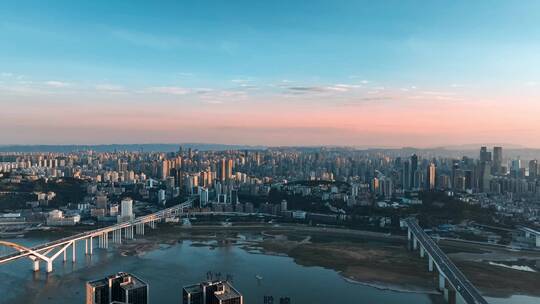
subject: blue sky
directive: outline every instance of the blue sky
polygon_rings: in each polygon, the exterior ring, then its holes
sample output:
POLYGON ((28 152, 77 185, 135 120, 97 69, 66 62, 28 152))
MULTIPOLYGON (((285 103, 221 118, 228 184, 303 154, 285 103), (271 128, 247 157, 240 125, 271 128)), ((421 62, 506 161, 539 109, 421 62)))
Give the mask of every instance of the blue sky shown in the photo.
POLYGON ((392 83, 427 82, 434 85, 473 81, 487 85, 504 81, 524 81, 538 76, 540 29, 540 1, 310 1, 308 6, 305 1, 105 1, 12 1, 0 5, 0 62, 2 70, 46 80, 95 82, 107 80, 129 85, 145 85, 182 82, 187 85, 226 85, 225 81, 242 77, 265 81, 288 79, 308 82, 327 81, 347 81, 351 76, 392 83))
MULTIPOLYGON (((489 108, 509 106, 521 108, 534 104, 540 88, 540 1, 55 1, 5 1, 0 4, 0 103, 10 106, 11 123, 17 123, 26 131, 24 138, 0 133, 0 140, 11 142, 35 141, 31 130, 61 129, 62 125, 53 126, 44 120, 31 127, 20 123, 28 109, 21 104, 44 106, 59 112, 74 104, 109 105, 116 108, 151 103, 156 107, 182 106, 189 114, 212 116, 218 104, 226 105, 240 117, 257 114, 256 109, 244 110, 259 102, 281 111, 292 99, 300 112, 308 105, 316 104, 318 112, 311 113, 320 120, 324 113, 332 113, 334 105, 364 104, 374 101, 386 102, 387 110, 396 113, 408 107, 419 107, 417 100, 435 103, 438 110, 457 104, 440 104, 440 100, 461 102, 463 108, 479 103, 492 119, 505 119, 489 108)), ((342 125, 354 135, 368 130, 366 126, 342 125)), ((372 115, 371 105, 356 110, 359 118, 372 115)), ((155 139, 172 141, 197 140, 179 133, 178 138, 155 139)), ((291 117, 284 123, 295 129, 300 118, 291 117)), ((139 112, 126 113, 132 120, 144 119, 139 112)), ((59 142, 73 142, 77 136, 61 138, 53 138, 59 142)), ((98 120, 104 114, 90 112, 88 118, 98 120)), ((130 142, 155 138, 149 137, 125 139, 130 142)), ((529 130, 531 126, 516 126, 514 130, 529 130)), ((203 140, 212 140, 211 135, 199 134, 203 140)), ((411 133, 411 141, 424 142, 411 133)), ((258 143, 255 134, 247 143, 258 143)), ((482 139, 483 134, 477 134, 474 140, 482 139)), ((157 111, 156 117, 168 115, 157 111)), ((361 137, 351 144, 361 144, 361 137)), ((117 141, 119 136, 104 141, 117 141)))

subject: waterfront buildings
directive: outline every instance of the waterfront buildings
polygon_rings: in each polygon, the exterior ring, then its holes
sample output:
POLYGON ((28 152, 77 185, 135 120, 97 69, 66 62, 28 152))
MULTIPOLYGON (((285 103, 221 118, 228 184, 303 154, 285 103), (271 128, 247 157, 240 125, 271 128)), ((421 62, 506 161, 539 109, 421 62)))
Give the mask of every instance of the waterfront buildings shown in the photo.
POLYGON ((182 296, 183 304, 244 304, 243 295, 232 286, 230 282, 217 280, 218 281, 207 281, 196 284, 183 287, 182 296))
POLYGON ((129 221, 133 220, 134 216, 133 211, 133 200, 130 198, 123 198, 121 202, 121 211, 120 209, 121 214, 118 217, 118 223, 122 222, 129 221))
POLYGON ((149 285, 134 275, 128 273, 120 272, 109 276, 105 278, 92 281, 86 283, 86 304, 107 304, 114 303, 145 304, 149 303, 149 285))

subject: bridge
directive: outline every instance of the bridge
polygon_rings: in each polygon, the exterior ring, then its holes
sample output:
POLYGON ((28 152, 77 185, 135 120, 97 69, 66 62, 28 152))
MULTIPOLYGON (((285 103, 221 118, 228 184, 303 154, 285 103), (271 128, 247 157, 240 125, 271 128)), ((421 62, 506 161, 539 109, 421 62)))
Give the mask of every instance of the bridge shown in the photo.
POLYGON ((450 303, 484 304, 488 303, 480 293, 439 247, 430 236, 427 235, 414 218, 409 218, 404 221, 408 228, 408 237, 409 243, 412 239, 412 249, 416 251, 419 247, 421 257, 428 256, 428 269, 431 273, 435 266, 439 274, 439 290, 443 292, 446 300, 450 303))
POLYGON ((33 271, 39 271, 40 267, 40 261, 46 263, 46 272, 53 272, 53 263, 55 259, 62 255, 65 262, 67 259, 67 251, 71 248, 72 261, 76 262, 76 249, 77 243, 85 242, 85 255, 93 255, 94 243, 96 238, 98 248, 108 248, 109 244, 109 239, 114 243, 121 244, 123 239, 134 239, 134 234, 144 235, 145 227, 155 228, 157 223, 167 218, 182 215, 184 210, 191 207, 194 199, 190 198, 185 202, 159 211, 154 213, 110 226, 81 233, 43 244, 28 248, 11 242, 0 241, 0 246, 7 246, 17 251, 0 257, 0 265, 19 259, 26 257, 33 261, 33 271))
POLYGON ((540 248, 540 231, 535 230, 531 228, 523 226, 517 226, 518 230, 522 231, 527 239, 532 238, 534 238, 534 245, 536 248, 540 248))

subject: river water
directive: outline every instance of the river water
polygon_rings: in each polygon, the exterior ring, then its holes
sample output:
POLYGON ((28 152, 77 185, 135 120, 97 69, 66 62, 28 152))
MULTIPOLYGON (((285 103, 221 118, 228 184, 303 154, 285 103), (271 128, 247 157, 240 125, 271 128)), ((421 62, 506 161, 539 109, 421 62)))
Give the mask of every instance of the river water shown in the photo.
MULTIPOLYGON (((30 260, 24 259, 0 266, 0 303, 20 304, 41 303, 85 303, 85 282, 104 277, 109 274, 121 271, 133 273, 150 284, 150 303, 181 303, 182 286, 199 282, 205 279, 208 271, 221 273, 224 278, 226 274, 232 275, 234 286, 245 296, 245 303, 262 304, 264 295, 271 295, 276 299, 287 296, 291 298, 291 303, 302 304, 356 303, 360 304, 385 303, 434 303, 430 296, 424 294, 395 292, 349 282, 343 279, 337 272, 319 267, 307 267, 296 264, 292 258, 249 252, 237 245, 225 246, 205 246, 213 244, 212 240, 202 247, 200 241, 194 246, 192 241, 187 240, 173 245, 162 245, 139 256, 122 256, 115 250, 95 249, 93 257, 84 256, 84 245, 79 244, 76 263, 72 263, 70 253, 65 264, 60 256, 55 263, 53 273, 45 274, 43 264, 40 272, 32 273, 30 260), (257 275, 262 276, 261 280, 256 279, 257 275)), ((516 297, 509 299, 493 299, 499 303, 539 303, 538 298, 516 297)), ((42 238, 26 238, 13 241, 27 245, 31 245, 47 241, 42 238)), ((440 302, 440 298, 434 300, 440 302)))

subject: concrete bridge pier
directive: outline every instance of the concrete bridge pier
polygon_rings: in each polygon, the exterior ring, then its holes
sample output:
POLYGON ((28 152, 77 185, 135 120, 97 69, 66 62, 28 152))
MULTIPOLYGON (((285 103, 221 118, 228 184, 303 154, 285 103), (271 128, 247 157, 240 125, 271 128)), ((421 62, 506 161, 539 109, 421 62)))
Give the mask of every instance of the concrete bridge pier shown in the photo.
POLYGON ((414 235, 413 237, 413 250, 416 250, 418 247, 418 240, 414 235))
POLYGON ((51 260, 47 261, 47 267, 46 272, 49 273, 53 271, 53 262, 54 261, 51 260))
POLYGON ((139 235, 144 235, 144 230, 145 226, 143 222, 142 224, 137 224, 136 227, 136 234, 139 235))
POLYGON ((133 226, 129 226, 125 228, 125 238, 128 239, 133 239, 133 226))
POLYGON ((112 239, 113 243, 120 244, 121 244, 121 230, 115 230, 113 231, 112 232, 112 239))
POLYGON ((33 267, 33 271, 35 272, 39 271, 40 265, 39 259, 35 257, 31 256, 30 257, 31 261, 32 259, 33 267))
POLYGON ((75 263, 76 261, 76 241, 74 240, 71 246, 72 248, 72 263, 75 263))
POLYGON ((420 246, 420 257, 423 258, 424 258, 425 252, 425 250, 423 246, 420 246))
POLYGON ((89 244, 89 254, 92 255, 93 253, 93 237, 90 237, 89 244))
POLYGON ((444 275, 439 270, 439 283, 438 288, 440 291, 444 291, 445 290, 445 286, 446 284, 444 275))
POLYGON ((434 265, 433 259, 431 255, 428 255, 428 270, 431 272, 433 272, 433 263, 434 265))
POLYGON ((67 260, 67 252, 64 248, 63 253, 63 262, 65 263, 67 260))

